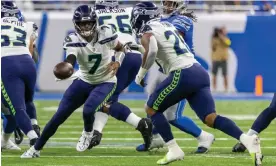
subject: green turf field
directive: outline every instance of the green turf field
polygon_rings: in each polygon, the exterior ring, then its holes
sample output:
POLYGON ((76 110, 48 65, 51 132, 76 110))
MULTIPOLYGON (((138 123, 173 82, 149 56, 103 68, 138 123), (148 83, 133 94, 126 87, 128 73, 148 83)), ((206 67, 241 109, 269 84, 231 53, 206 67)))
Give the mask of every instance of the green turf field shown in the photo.
MULTIPOLYGON (((29 147, 22 145, 22 151, 3 151, 1 159, 3 166, 86 166, 148 166, 155 165, 156 161, 165 155, 167 149, 143 153, 135 151, 135 146, 142 142, 139 132, 134 130, 131 126, 115 120, 111 116, 104 130, 103 137, 101 145, 89 151, 81 153, 75 150, 75 146, 81 134, 83 125, 81 112, 78 110, 60 127, 55 136, 51 138, 42 152, 40 158, 32 159, 19 159, 20 155, 29 147)), ((209 153, 202 155, 196 155, 192 153, 196 148, 197 144, 196 140, 190 136, 181 132, 175 128, 173 128, 174 135, 178 143, 185 152, 185 157, 183 161, 174 162, 170 165, 193 166, 248 166, 253 165, 248 153, 240 154, 235 154, 231 152, 232 146, 237 142, 223 133, 209 128, 203 124, 196 117, 192 110, 187 105, 184 114, 191 117, 205 130, 214 134, 216 139, 209 153)), ((217 101, 216 103, 218 112, 235 120, 245 133, 250 127, 256 117, 269 103, 269 101, 217 101)), ((276 121, 273 121, 269 128, 268 128, 259 136, 263 139, 261 143, 263 153, 265 156, 263 166, 276 166, 276 121)), ((35 104, 37 105, 39 123, 42 129, 55 112, 58 105, 58 101, 39 101, 35 104)), ((131 107, 134 112, 141 116, 145 116, 143 109, 144 101, 125 101, 124 103, 131 107)))

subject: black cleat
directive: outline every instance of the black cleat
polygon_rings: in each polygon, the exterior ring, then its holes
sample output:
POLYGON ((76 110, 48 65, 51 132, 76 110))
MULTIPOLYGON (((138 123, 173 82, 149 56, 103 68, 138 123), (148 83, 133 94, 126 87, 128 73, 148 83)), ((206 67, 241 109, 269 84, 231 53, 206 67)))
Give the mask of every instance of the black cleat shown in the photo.
POLYGON ((96 146, 100 144, 102 137, 102 133, 98 132, 100 131, 94 130, 93 133, 93 135, 89 146, 88 149, 91 149, 96 146))
POLYGON ((34 138, 30 140, 30 146, 31 148, 34 144, 35 145, 36 142, 38 138, 34 138))
POLYGON ((238 143, 233 147, 232 152, 245 152, 246 148, 242 143, 238 143))
POLYGON ((32 126, 38 137, 40 137, 40 127, 37 125, 32 125, 32 126))
POLYGON ((19 127, 16 127, 15 131, 14 129, 14 139, 16 144, 18 145, 22 143, 24 136, 24 135, 20 128, 19 127))
POLYGON ((153 126, 151 120, 147 118, 142 118, 138 124, 137 130, 140 131, 141 134, 144 140, 145 147, 145 151, 146 149, 147 151, 150 146, 152 141, 152 132, 153 126))
POLYGON ((204 147, 198 147, 195 153, 198 154, 203 154, 208 152, 208 149, 204 147))

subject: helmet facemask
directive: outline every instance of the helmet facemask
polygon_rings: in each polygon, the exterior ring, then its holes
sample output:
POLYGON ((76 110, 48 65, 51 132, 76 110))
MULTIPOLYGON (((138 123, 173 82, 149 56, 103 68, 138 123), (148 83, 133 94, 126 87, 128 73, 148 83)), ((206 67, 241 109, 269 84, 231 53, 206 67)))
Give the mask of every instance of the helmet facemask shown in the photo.
POLYGON ((96 21, 92 21, 88 20, 90 21, 82 21, 76 22, 76 21, 74 22, 75 26, 75 27, 77 31, 82 37, 87 38, 92 37, 94 34, 96 27, 96 21))

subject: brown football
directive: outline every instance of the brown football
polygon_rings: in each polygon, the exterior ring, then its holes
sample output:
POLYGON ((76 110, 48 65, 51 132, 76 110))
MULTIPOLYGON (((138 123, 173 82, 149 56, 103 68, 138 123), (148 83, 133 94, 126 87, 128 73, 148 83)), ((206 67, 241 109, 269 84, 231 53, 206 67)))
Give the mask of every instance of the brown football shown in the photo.
POLYGON ((60 62, 62 63, 58 63, 55 67, 53 71, 55 76, 59 79, 66 79, 70 77, 74 72, 74 68, 73 67, 70 63, 66 62, 60 62))

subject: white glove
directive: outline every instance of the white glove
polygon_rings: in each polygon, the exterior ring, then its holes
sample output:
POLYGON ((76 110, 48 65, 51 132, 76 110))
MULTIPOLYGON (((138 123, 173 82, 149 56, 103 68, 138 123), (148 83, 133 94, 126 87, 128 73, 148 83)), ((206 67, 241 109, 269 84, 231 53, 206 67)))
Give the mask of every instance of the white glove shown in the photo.
POLYGON ((148 70, 141 67, 140 68, 138 74, 136 76, 135 80, 136 84, 141 85, 139 86, 145 87, 145 85, 144 78, 148 70))

